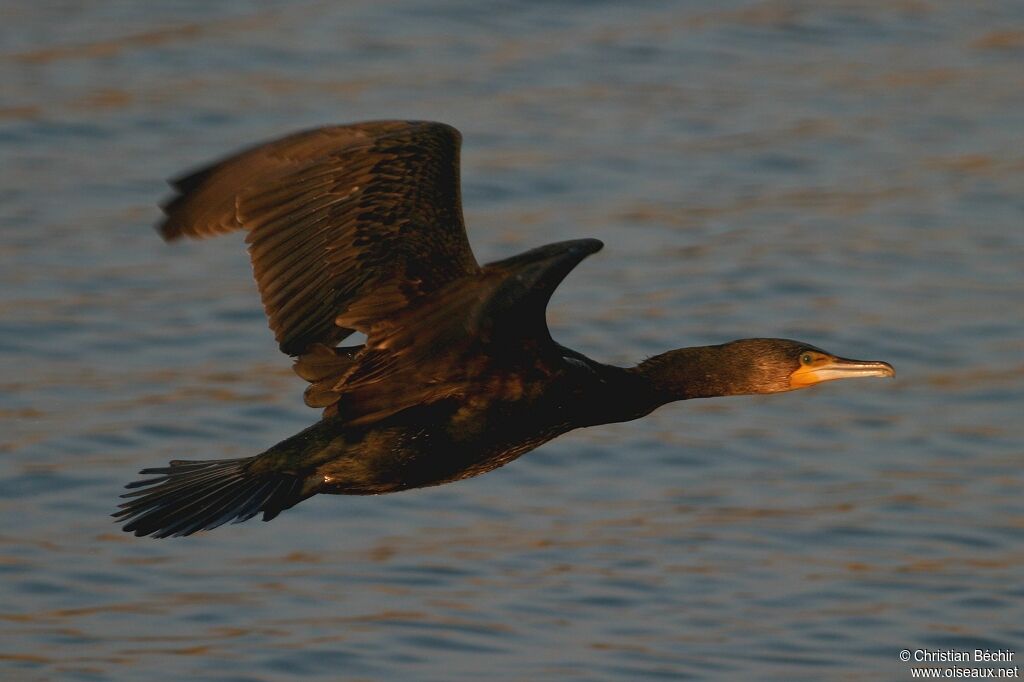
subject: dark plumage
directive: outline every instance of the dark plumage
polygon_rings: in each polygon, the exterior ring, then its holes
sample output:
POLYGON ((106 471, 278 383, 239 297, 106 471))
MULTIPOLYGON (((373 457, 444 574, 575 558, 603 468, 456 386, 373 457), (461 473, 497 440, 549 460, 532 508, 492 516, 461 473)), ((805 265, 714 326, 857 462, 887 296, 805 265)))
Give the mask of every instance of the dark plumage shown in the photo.
POLYGON ((605 365, 559 345, 549 336, 544 309, 557 285, 585 257, 603 248, 599 240, 583 239, 547 245, 482 267, 475 262, 463 226, 459 186, 459 132, 447 125, 429 122, 382 121, 309 130, 255 147, 171 183, 178 193, 163 207, 167 217, 159 229, 165 239, 200 238, 245 228, 257 284, 281 351, 296 357, 295 371, 309 382, 306 404, 324 409, 323 420, 252 458, 216 461, 174 461, 167 467, 143 470, 155 477, 135 482, 116 516, 136 535, 185 535, 262 513, 265 521, 314 494, 376 494, 450 482, 494 469, 570 429, 635 419, 668 402, 691 398, 787 391, 836 378, 894 375, 887 363, 844 360, 801 342, 777 339, 746 339, 721 345, 669 351, 628 369, 605 365), (364 346, 334 347, 355 330, 367 336, 364 346))

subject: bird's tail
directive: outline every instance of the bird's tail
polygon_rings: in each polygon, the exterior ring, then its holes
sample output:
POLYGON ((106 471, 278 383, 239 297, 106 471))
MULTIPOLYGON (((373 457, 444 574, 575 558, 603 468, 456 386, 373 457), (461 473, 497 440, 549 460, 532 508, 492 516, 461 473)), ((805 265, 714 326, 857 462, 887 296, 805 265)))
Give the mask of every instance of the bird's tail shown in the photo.
POLYGON ((128 499, 113 516, 125 523, 123 530, 139 536, 152 535, 156 537, 180 536, 217 527, 229 521, 242 522, 262 512, 265 522, 304 499, 303 478, 294 474, 277 472, 252 472, 250 465, 255 457, 237 459, 196 461, 172 460, 168 467, 143 469, 140 473, 157 476, 130 483, 126 487, 133 490, 121 496, 128 499))

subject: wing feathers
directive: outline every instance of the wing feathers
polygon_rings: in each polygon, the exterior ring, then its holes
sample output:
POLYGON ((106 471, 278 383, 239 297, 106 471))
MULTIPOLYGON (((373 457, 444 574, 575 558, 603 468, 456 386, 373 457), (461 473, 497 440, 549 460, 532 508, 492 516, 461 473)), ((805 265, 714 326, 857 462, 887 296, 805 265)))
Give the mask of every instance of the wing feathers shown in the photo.
POLYGON ((273 330, 283 351, 297 356, 316 342, 334 343, 351 331, 334 325, 335 317, 353 307, 363 312, 357 317, 365 327, 405 307, 454 280, 478 271, 462 223, 458 160, 461 135, 448 125, 429 122, 379 121, 305 131, 253 148, 172 182, 179 194, 163 206, 167 217, 159 230, 168 241, 183 236, 202 238, 244 227, 258 285, 273 330))
MULTIPOLYGON (((480 269, 472 255, 463 224, 459 180, 459 132, 447 125, 428 122, 380 121, 306 131, 255 147, 172 182, 179 194, 163 206, 167 216, 159 230, 168 241, 183 236, 199 238, 244 228, 261 299, 282 352, 298 356, 295 370, 310 383, 305 402, 357 422, 399 411, 411 405, 455 395, 487 373, 489 363, 533 363, 538 348, 553 348, 543 314, 553 289, 580 260, 602 246, 594 239, 549 245, 480 269), (353 349, 330 348, 355 329, 368 335, 366 346, 353 349)), ((190 481, 202 484, 202 496, 178 487, 173 478, 133 504, 166 532, 180 532, 233 518, 247 518, 278 495, 293 496, 292 482, 243 481, 199 468, 189 472, 190 481), (161 516, 174 497, 173 515, 161 516)))
MULTIPOLYGON (((533 373, 560 364, 561 351, 551 338, 545 320, 545 308, 556 287, 579 262, 602 247, 599 240, 585 239, 547 245, 484 267, 471 283, 455 282, 415 307, 403 310, 386 324, 374 327, 363 352, 356 359, 356 365, 329 389, 340 396, 336 409, 354 425, 381 418, 411 406, 457 396, 470 388, 479 392, 481 383, 491 383, 496 376, 515 372, 533 373)), ((326 391, 311 388, 309 399, 319 404, 328 398, 326 391)), ((346 314, 338 320, 345 325, 358 321, 346 314)))

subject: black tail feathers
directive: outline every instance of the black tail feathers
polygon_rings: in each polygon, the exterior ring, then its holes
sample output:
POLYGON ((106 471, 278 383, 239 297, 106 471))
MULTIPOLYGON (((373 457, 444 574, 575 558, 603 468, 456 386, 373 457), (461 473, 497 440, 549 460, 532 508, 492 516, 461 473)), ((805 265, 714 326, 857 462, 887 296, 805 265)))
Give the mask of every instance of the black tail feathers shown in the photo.
POLYGON ((144 469, 140 473, 158 476, 127 484, 127 488, 140 488, 121 496, 128 499, 113 516, 125 523, 123 530, 139 536, 152 535, 156 537, 181 536, 215 528, 229 521, 242 522, 263 511, 263 521, 268 521, 305 498, 302 491, 304 478, 291 474, 279 473, 251 473, 248 466, 254 457, 225 460, 189 461, 173 460, 168 467, 144 469))

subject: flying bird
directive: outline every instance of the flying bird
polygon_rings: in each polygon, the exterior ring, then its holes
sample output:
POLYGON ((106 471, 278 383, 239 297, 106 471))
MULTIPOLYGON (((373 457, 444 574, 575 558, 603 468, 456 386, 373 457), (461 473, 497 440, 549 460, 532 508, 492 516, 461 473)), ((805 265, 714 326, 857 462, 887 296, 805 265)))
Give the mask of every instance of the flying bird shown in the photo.
POLYGON ((261 515, 266 521, 315 494, 380 494, 451 482, 488 472, 572 429, 637 419, 670 402, 697 398, 786 392, 837 379, 895 375, 891 364, 845 359, 798 340, 760 338, 672 350, 626 368, 600 363, 553 340, 544 315, 553 290, 578 263, 603 247, 595 238, 552 243, 481 267, 474 258, 463 223, 459 176, 460 132, 437 122, 376 121, 308 130, 256 146, 172 182, 176 194, 162 207, 166 217, 158 228, 164 239, 204 238, 243 229, 264 308, 281 351, 294 357, 294 371, 307 382, 305 404, 323 410, 320 421, 258 455, 237 459, 169 462, 169 466, 142 470, 149 477, 129 484, 116 518, 137 535, 180 536, 261 515), (356 330, 367 337, 362 345, 338 346, 356 330))

